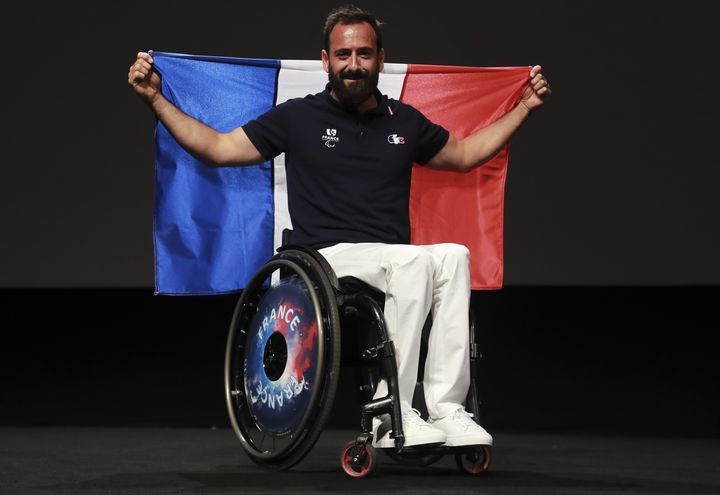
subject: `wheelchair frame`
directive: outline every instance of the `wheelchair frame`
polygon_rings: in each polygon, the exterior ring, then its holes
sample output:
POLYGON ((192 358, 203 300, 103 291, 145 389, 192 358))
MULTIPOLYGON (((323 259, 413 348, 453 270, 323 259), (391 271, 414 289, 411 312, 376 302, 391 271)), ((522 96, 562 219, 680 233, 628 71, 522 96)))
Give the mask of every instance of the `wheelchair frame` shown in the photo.
MULTIPOLYGON (((360 389, 371 395, 375 389, 373 370, 379 369, 388 386, 388 395, 361 405, 360 435, 342 449, 340 458, 343 470, 351 477, 364 477, 375 469, 377 458, 372 442, 372 420, 374 416, 390 413, 395 449, 383 449, 394 460, 403 464, 427 466, 447 454, 455 454, 459 469, 471 474, 479 474, 489 469, 490 448, 486 446, 454 447, 404 447, 394 344, 388 337, 382 310, 383 293, 352 277, 338 278, 326 260, 315 249, 287 244, 261 268, 250 281, 238 300, 231 323, 226 347, 225 366, 225 395, 231 425, 243 448, 252 461, 266 469, 281 470, 289 469, 303 459, 316 443, 331 411, 338 384, 341 354, 346 358, 348 353, 341 345, 341 327, 351 327, 357 315, 366 315, 377 339, 349 356, 367 373, 360 389), (299 387, 296 378, 292 385, 286 385, 289 420, 278 427, 273 411, 264 411, 256 398, 262 391, 259 385, 254 396, 249 377, 254 373, 263 377, 264 383, 274 386, 283 381, 292 355, 296 357, 300 351, 294 340, 288 352, 286 333, 276 331, 268 336, 260 321, 275 293, 282 290, 296 295, 311 318, 316 332, 299 330, 303 353, 307 348, 316 358, 310 386, 302 377, 304 386, 295 398, 291 392, 299 387), (277 271, 281 281, 274 286, 270 282, 277 271), (290 403, 294 398, 300 404, 293 410, 290 403), (262 347, 262 360, 257 352, 262 347), (255 327, 259 328, 257 336, 253 333, 255 327)), ((477 417, 480 411, 475 378, 480 357, 472 314, 470 324, 470 360, 471 384, 465 407, 477 417)), ((367 335, 367 331, 358 331, 357 335, 367 335)))

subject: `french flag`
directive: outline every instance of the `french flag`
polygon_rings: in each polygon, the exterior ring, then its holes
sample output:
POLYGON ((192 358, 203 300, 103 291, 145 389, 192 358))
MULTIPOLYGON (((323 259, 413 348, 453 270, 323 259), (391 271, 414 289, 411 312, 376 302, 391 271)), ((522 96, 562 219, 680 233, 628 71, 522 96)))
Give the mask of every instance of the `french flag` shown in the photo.
MULTIPOLYGON (((156 128, 156 178, 154 224, 156 294, 219 294, 240 291, 280 244, 283 229, 292 227, 288 211, 284 154, 256 166, 214 168, 204 164, 182 149, 158 120, 156 128)), ((154 66, 162 78, 162 93, 179 109, 221 132, 229 132, 284 101, 323 91, 328 79, 320 61, 252 59, 153 52, 154 66)), ((472 289, 497 289, 503 285, 503 209, 509 142, 495 157, 468 174, 432 170, 414 165, 410 203, 412 244, 459 243, 470 248, 472 289)), ((380 92, 411 105, 460 139, 498 119, 516 105, 529 80, 529 67, 480 68, 386 63, 379 80, 380 92)))

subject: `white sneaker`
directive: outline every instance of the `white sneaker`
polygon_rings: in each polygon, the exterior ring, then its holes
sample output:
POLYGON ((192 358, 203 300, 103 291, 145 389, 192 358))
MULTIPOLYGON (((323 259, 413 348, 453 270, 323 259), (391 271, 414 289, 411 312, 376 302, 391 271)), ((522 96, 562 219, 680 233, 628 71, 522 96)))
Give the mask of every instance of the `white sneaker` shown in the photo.
POLYGON ((472 419, 473 415, 460 407, 451 414, 440 419, 430 419, 429 423, 434 427, 446 433, 446 446, 454 446, 483 445, 492 446, 493 442, 492 436, 472 419))
MULTIPOLYGON (((407 407, 401 406, 403 430, 405 439, 404 443, 404 447, 409 447, 418 445, 435 444, 443 444, 446 440, 446 436, 444 432, 430 425, 421 418, 420 413, 417 409, 412 408, 408 405, 407 407)), ((379 448, 395 448, 395 439, 390 437, 392 425, 390 414, 385 414, 373 419, 373 446, 379 448)))

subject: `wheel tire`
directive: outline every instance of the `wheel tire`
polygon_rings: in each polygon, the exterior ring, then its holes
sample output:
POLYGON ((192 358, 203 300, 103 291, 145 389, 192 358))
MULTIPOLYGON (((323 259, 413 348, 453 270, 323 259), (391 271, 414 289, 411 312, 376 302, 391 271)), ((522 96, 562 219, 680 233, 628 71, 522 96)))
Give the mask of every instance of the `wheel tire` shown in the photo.
POLYGON ((362 478, 368 476, 374 471, 377 461, 377 455, 375 450, 370 444, 362 445, 358 445, 356 441, 350 441, 342 450, 340 458, 341 466, 344 472, 349 476, 355 478, 362 478))
POLYGON ((486 446, 482 446, 471 453, 458 454, 455 456, 457 465, 460 470, 471 475, 478 475, 485 472, 489 469, 491 458, 490 447, 486 446))
POLYGON ((302 460, 313 447, 321 433, 332 408, 339 378, 340 360, 340 320, 334 290, 321 266, 307 254, 289 250, 272 257, 250 282, 238 301, 231 325, 226 350, 225 375, 226 400, 232 427, 243 448, 253 462, 265 468, 275 470, 287 470, 302 460), (250 439, 252 423, 237 404, 232 392, 238 388, 234 382, 238 378, 232 374, 237 371, 232 362, 237 360, 237 339, 241 339, 240 333, 249 319, 245 305, 254 298, 263 283, 273 271, 280 268, 292 271, 300 276, 315 292, 315 298, 320 309, 316 317, 322 320, 322 332, 318 332, 323 346, 322 372, 318 371, 321 381, 317 394, 308 406, 307 414, 292 434, 290 443, 276 453, 269 455, 256 447, 250 439))

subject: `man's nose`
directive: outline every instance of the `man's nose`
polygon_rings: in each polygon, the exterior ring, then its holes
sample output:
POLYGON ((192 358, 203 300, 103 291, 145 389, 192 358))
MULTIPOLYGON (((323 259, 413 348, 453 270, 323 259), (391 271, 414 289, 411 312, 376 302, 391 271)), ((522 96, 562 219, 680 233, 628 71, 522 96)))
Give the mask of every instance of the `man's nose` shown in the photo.
POLYGON ((357 70, 359 67, 359 60, 357 54, 354 53, 350 55, 349 66, 350 70, 357 70))

